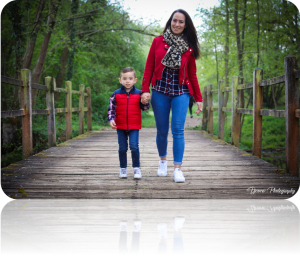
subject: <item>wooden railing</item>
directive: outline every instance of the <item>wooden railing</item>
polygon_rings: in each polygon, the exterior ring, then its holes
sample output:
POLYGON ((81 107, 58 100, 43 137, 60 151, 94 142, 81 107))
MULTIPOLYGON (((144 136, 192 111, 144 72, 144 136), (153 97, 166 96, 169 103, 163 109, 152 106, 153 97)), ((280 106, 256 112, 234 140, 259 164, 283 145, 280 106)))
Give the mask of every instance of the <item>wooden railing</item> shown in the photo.
POLYGON ((28 158, 33 152, 32 129, 32 115, 47 115, 48 137, 48 141, 49 147, 56 146, 56 138, 55 115, 57 113, 65 113, 66 117, 66 140, 71 139, 72 137, 72 112, 79 112, 79 134, 84 134, 84 112, 87 112, 87 130, 92 131, 92 115, 91 92, 90 87, 86 87, 86 94, 84 85, 79 85, 79 91, 72 90, 72 82, 67 80, 65 88, 56 88, 55 78, 49 77, 45 77, 45 85, 37 84, 31 82, 31 71, 27 69, 22 69, 21 74, 21 80, 10 78, 5 76, 1 76, 1 83, 17 86, 21 87, 20 106, 20 110, 5 111, 1 111, 1 118, 22 116, 22 149, 23 159, 28 158), (37 89, 46 91, 46 97, 47 109, 42 110, 36 109, 32 109, 31 89, 37 89), (54 92, 66 93, 65 108, 55 108, 54 101, 54 92), (73 108, 72 106, 72 95, 79 95, 79 108, 73 108), (86 97, 87 108, 84 107, 84 98, 86 97))
POLYGON ((253 115, 253 141, 252 154, 261 158, 262 142, 262 122, 263 116, 285 117, 286 121, 286 171, 296 176, 299 176, 299 120, 300 116, 299 101, 299 86, 300 70, 296 70, 296 57, 291 55, 284 58, 285 74, 274 78, 263 80, 263 70, 258 68, 253 71, 253 82, 246 84, 238 84, 240 78, 235 75, 232 79, 232 83, 231 87, 225 87, 224 81, 219 81, 218 90, 212 90, 212 85, 209 85, 204 88, 203 101, 203 120, 202 129, 208 131, 208 133, 213 134, 213 111, 218 111, 218 137, 224 140, 225 112, 232 112, 231 129, 231 143, 239 148, 241 121, 241 114, 249 114, 253 115), (285 110, 273 110, 263 109, 263 87, 272 85, 285 82, 285 110), (253 109, 246 109, 241 106, 241 92, 246 89, 253 89, 253 109), (224 106, 224 92, 232 92, 231 109, 224 106), (218 107, 213 107, 213 94, 218 94, 218 107))

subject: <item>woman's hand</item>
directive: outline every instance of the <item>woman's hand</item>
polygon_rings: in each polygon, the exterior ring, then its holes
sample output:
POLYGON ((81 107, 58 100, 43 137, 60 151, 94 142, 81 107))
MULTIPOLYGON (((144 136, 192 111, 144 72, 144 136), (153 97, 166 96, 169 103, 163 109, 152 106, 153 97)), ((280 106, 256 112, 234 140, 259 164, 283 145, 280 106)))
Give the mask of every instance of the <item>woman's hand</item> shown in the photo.
POLYGON ((141 99, 142 104, 146 105, 146 104, 150 101, 151 97, 150 93, 144 92, 143 94, 142 92, 141 99))
POLYGON ((203 107, 203 103, 201 102, 196 102, 196 103, 198 107, 198 108, 195 112, 196 114, 201 112, 203 107))

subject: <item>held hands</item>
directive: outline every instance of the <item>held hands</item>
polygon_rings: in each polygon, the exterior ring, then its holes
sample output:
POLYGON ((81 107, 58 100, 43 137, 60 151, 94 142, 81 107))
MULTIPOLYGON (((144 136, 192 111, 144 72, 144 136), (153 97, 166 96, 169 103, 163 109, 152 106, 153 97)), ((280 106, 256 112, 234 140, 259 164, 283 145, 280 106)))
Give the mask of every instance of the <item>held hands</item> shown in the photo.
POLYGON ((150 101, 151 97, 150 93, 144 92, 146 93, 142 93, 141 98, 141 103, 145 105, 150 101))
POLYGON ((110 123, 111 128, 113 129, 117 129, 116 124, 114 120, 111 120, 110 123))
POLYGON ((201 102, 196 102, 196 103, 198 107, 198 108, 195 112, 196 114, 201 112, 202 111, 203 103, 201 102))

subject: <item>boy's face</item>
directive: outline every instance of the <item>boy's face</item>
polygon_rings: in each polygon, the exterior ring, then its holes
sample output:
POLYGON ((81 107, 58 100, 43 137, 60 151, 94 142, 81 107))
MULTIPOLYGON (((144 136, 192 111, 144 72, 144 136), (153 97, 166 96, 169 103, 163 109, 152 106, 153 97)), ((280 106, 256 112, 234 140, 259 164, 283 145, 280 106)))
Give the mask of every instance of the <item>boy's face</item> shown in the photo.
POLYGON ((137 78, 135 78, 134 72, 126 72, 128 73, 123 73, 121 74, 121 78, 119 78, 119 82, 127 89, 131 89, 136 82, 137 82, 137 78))

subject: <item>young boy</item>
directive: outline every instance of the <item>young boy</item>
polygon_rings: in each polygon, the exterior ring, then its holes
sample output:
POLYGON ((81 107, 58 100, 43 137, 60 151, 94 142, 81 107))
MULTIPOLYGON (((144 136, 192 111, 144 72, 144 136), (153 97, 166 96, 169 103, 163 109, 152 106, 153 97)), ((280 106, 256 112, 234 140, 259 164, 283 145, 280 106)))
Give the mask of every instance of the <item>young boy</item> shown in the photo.
POLYGON ((119 81, 121 84, 121 88, 117 89, 111 96, 108 111, 108 119, 112 129, 117 129, 119 148, 120 171, 119 176, 121 178, 127 178, 127 164, 128 136, 129 138, 129 146, 131 151, 133 172, 134 172, 134 179, 141 179, 142 177, 140 169, 139 136, 139 131, 141 128, 141 110, 149 110, 149 102, 145 106, 141 102, 141 91, 133 86, 137 81, 134 70, 131 67, 127 67, 121 70, 119 81))

